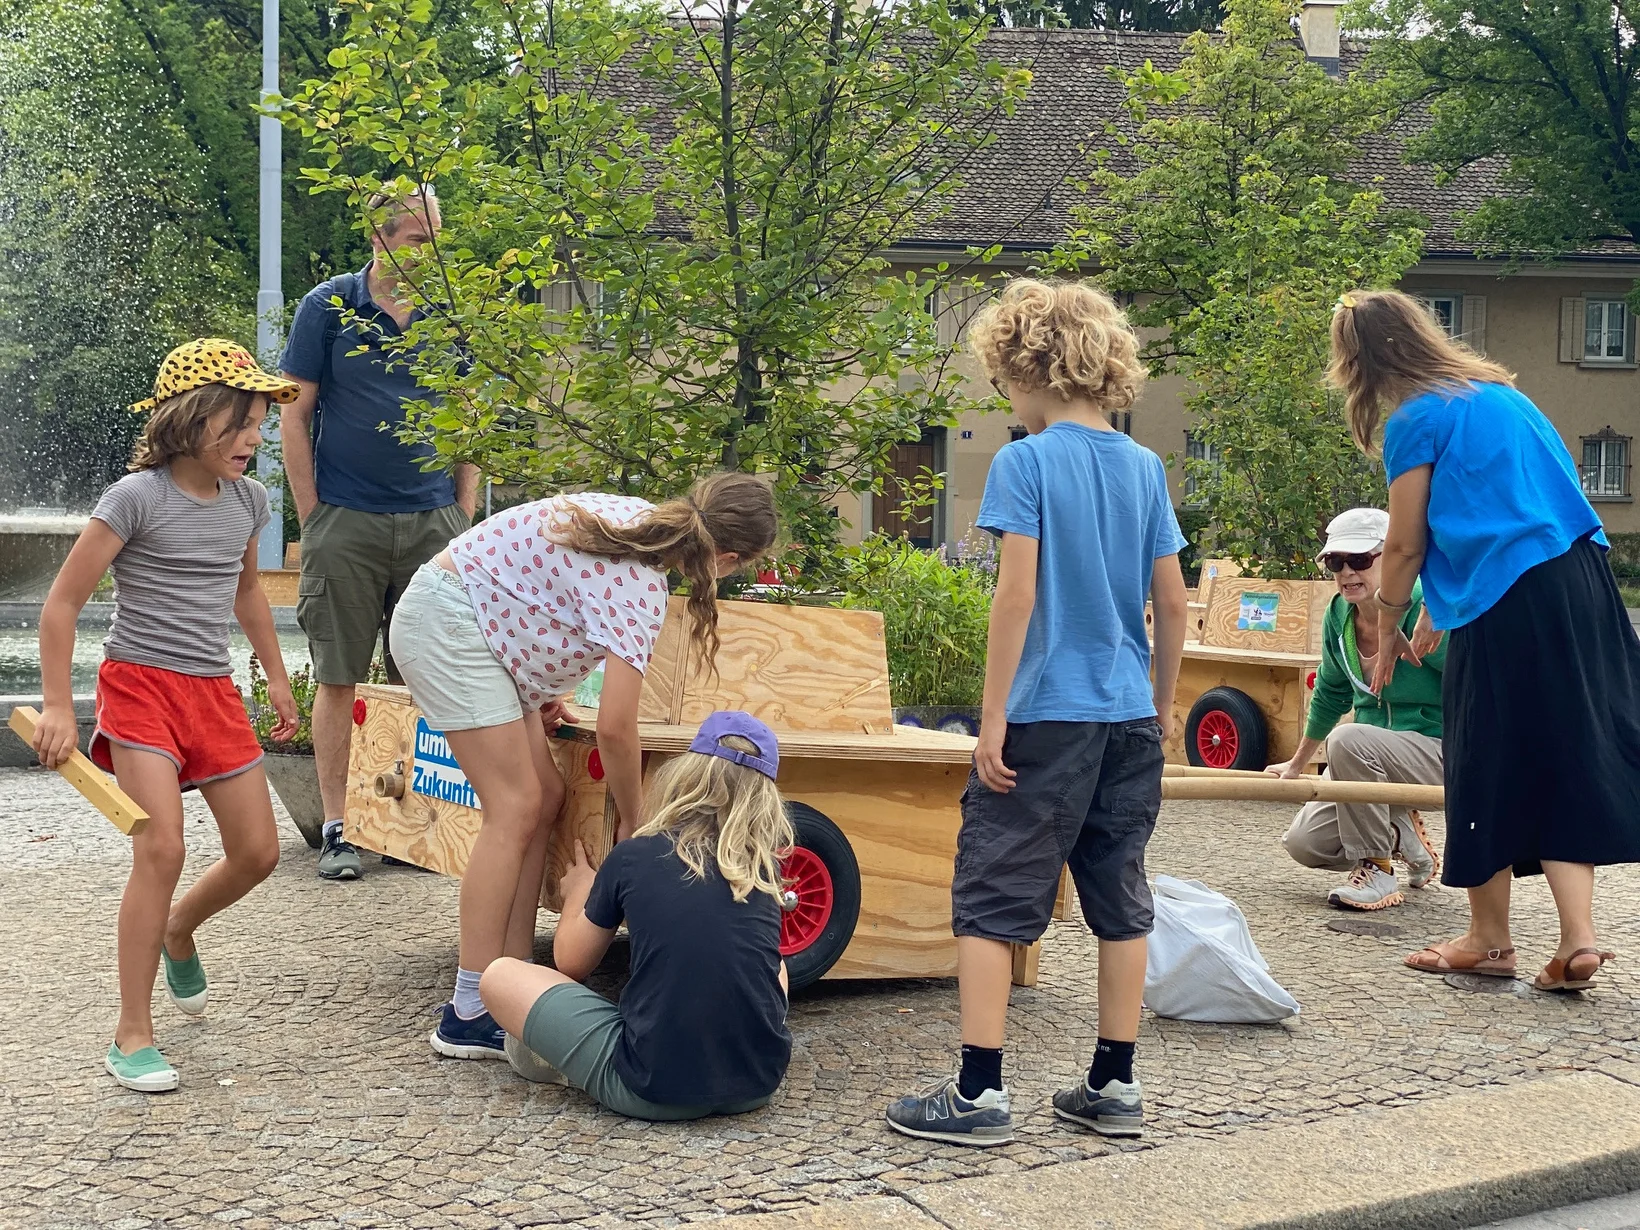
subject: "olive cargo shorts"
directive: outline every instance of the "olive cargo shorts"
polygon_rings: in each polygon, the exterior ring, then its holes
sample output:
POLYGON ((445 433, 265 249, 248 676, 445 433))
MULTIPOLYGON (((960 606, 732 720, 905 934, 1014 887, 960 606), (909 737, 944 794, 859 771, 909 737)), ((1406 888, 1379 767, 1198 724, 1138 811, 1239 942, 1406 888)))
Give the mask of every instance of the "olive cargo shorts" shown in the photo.
MULTIPOLYGON (((420 567, 444 548, 471 524, 458 505, 406 513, 369 513, 320 502, 302 525, 301 571, 297 611, 299 625, 308 638, 316 683, 347 686, 365 681, 380 638, 398 598, 420 567)), ((398 675, 389 653, 387 660, 389 678, 397 682, 398 675)))

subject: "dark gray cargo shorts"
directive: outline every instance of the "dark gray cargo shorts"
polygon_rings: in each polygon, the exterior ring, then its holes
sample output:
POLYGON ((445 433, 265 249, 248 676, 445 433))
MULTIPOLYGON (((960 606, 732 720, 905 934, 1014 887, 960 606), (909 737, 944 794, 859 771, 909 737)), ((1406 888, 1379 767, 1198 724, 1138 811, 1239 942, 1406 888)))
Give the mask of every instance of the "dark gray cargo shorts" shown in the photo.
POLYGON ((1100 940, 1129 940, 1147 935, 1153 926, 1153 903, 1144 868, 1144 852, 1160 810, 1163 757, 1160 723, 1148 718, 1122 723, 1062 722, 1009 723, 1004 741, 1003 762, 1017 774, 1015 787, 1007 793, 992 792, 973 772, 961 800, 963 821, 959 834, 952 891, 954 934, 1019 944, 1039 940, 1050 920, 1062 870, 1068 865, 1088 927, 1100 940))

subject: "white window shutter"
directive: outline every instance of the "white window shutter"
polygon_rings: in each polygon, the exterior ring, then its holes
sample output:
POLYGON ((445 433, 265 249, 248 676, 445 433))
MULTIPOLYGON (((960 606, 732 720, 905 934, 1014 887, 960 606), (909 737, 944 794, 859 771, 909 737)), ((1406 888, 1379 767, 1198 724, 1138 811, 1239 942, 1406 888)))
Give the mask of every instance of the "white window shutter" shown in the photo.
POLYGON ((1582 297, 1563 297, 1560 302, 1559 361, 1563 363, 1579 363, 1583 356, 1585 302, 1582 297))
POLYGON ((1464 294, 1462 301, 1461 340, 1478 354, 1485 354, 1486 298, 1482 295, 1464 294))

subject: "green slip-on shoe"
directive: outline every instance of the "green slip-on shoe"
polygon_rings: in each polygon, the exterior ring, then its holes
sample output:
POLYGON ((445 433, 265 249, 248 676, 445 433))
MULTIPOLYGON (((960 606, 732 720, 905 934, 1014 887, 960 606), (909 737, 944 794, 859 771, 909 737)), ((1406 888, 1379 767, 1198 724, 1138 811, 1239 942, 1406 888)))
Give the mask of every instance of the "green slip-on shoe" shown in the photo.
POLYGON ((177 1089, 179 1082, 178 1073, 167 1062, 155 1046, 146 1046, 129 1055, 122 1053, 116 1044, 111 1044, 105 1060, 105 1068, 122 1087, 141 1092, 161 1092, 177 1089))
POLYGON ((162 960, 168 997, 185 1014, 196 1016, 205 1013, 208 991, 206 977, 197 952, 181 961, 171 958, 162 945, 162 960))

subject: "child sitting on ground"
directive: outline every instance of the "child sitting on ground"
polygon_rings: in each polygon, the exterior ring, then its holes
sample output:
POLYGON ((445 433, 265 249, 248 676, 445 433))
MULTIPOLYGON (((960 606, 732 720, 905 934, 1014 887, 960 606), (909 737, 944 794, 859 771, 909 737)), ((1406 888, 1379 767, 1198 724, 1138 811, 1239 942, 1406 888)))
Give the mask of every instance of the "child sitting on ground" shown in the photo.
POLYGON ((650 1120, 680 1120, 750 1111, 766 1105, 784 1075, 792 1046, 786 1026, 787 971, 779 953, 782 891, 780 860, 795 838, 777 787, 778 746, 767 725, 743 712, 716 712, 703 723, 689 750, 657 771, 647 807, 649 822, 614 848, 594 874, 579 841, 561 883, 563 910, 554 942, 555 970, 504 957, 487 966, 480 991, 493 1018, 506 1030, 507 1059, 527 1079, 572 1084, 619 1114, 650 1120), (599 965, 623 919, 631 936, 631 972, 618 1006, 580 983, 599 965))
POLYGON ((981 731, 962 811, 952 890, 963 1042, 960 1073, 888 1107, 889 1126, 910 1135, 968 1145, 998 1145, 1013 1139, 1009 1095, 1000 1073, 1014 946, 1034 943, 1046 928, 1067 861, 1086 920, 1098 941, 1098 1044, 1088 1075, 1052 1098, 1056 1114, 1110 1136, 1138 1136, 1142 1125, 1140 1086, 1131 1069, 1153 916, 1143 857, 1161 802, 1163 749, 1182 653, 1187 603, 1177 552, 1185 543, 1173 514, 1161 460, 1110 425, 1110 413, 1133 404, 1144 376, 1132 328, 1110 297, 1086 285, 1020 279, 977 316, 969 335, 974 352, 1029 434, 998 452, 987 478, 977 525, 1001 538, 1000 569, 990 617, 981 731), (1155 674, 1145 627, 1146 592, 1154 599, 1155 674))
POLYGON ((113 567, 115 612, 98 675, 92 757, 151 818, 133 838, 133 864, 118 915, 120 1017, 104 1067, 125 1088, 151 1093, 177 1088, 179 1076, 155 1046, 150 998, 162 957, 168 996, 181 1011, 196 1016, 205 1012, 208 985, 192 938, 199 925, 243 896, 273 872, 280 847, 259 745, 229 668, 230 619, 237 618, 268 675, 270 699, 279 717, 272 738, 287 741, 297 729, 297 713, 257 566, 258 535, 271 516, 268 493, 244 472, 259 445, 269 399, 291 402, 299 387, 261 371, 247 350, 227 340, 201 339, 176 348, 161 365, 152 398, 131 408, 150 414, 127 474, 105 492, 55 580, 41 614, 40 650, 44 706, 32 745, 46 767, 62 765, 77 744, 70 669, 78 614, 109 567, 113 567), (198 787, 218 823, 224 853, 173 907, 172 898, 184 864, 182 791, 198 787))

